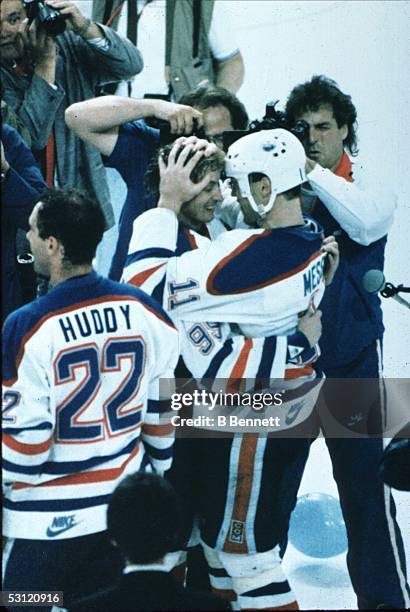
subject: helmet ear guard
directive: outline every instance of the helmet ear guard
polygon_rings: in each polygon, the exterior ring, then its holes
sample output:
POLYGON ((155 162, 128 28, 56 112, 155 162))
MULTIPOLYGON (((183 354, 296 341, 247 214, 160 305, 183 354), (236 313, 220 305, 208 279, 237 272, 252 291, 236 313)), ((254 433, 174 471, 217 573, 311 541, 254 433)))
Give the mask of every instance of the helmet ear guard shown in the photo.
POLYGON ((290 132, 281 128, 270 130, 263 130, 246 135, 235 142, 229 147, 226 159, 225 170, 226 175, 236 179, 240 189, 242 197, 246 197, 255 212, 262 216, 266 215, 272 208, 277 195, 301 184, 307 180, 305 170, 306 157, 304 149, 300 141, 290 132), (264 205, 256 202, 251 192, 251 186, 249 180, 249 174, 258 173, 266 175, 269 179, 271 184, 271 193, 268 204, 264 205))

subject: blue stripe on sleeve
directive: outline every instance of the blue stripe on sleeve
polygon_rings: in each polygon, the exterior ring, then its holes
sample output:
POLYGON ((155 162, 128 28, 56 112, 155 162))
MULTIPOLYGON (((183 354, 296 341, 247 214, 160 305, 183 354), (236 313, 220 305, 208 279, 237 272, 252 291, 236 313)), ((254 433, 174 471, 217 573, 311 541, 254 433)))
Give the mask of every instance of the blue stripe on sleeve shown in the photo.
POLYGON ((103 464, 124 455, 130 454, 134 449, 141 436, 138 436, 116 454, 97 457, 81 461, 59 462, 46 462, 41 464, 26 466, 13 463, 3 458, 3 468, 11 472, 20 474, 35 475, 39 473, 54 475, 70 475, 81 471, 85 471, 103 464))
POLYGON ((2 428, 3 435, 4 434, 16 435, 22 432, 39 430, 51 430, 53 426, 50 422, 43 422, 35 426, 22 428, 11 428, 13 427, 2 428))
POLYGON ((232 353, 233 349, 233 343, 231 338, 225 342, 223 346, 218 352, 212 360, 210 365, 204 375, 201 381, 205 381, 205 379, 211 379, 215 378, 218 371, 222 363, 228 355, 232 353))
POLYGON ((162 460, 166 460, 172 457, 173 453, 173 443, 168 447, 161 449, 159 449, 144 441, 144 446, 146 451, 153 459, 162 460))
POLYGON ((170 401, 169 399, 161 400, 151 400, 149 399, 147 403, 147 413, 153 414, 162 414, 167 412, 170 411, 170 401))
POLYGON ((270 374, 276 350, 277 340, 275 336, 271 336, 266 338, 263 345, 262 355, 259 367, 256 375, 256 379, 270 379, 270 374))
POLYGON ((172 257, 176 254, 171 250, 160 248, 147 248, 135 252, 126 256, 124 268, 136 262, 149 258, 167 258, 172 257))
POLYGON ((165 278, 166 280, 165 274, 164 276, 154 289, 152 293, 152 297, 157 300, 159 304, 163 305, 163 301, 165 282, 165 278))
POLYGON ((79 510, 85 508, 107 504, 111 495, 103 495, 101 496, 70 499, 48 500, 24 501, 14 502, 6 498, 2 501, 5 508, 15 511, 36 511, 40 512, 59 511, 66 511, 79 510))

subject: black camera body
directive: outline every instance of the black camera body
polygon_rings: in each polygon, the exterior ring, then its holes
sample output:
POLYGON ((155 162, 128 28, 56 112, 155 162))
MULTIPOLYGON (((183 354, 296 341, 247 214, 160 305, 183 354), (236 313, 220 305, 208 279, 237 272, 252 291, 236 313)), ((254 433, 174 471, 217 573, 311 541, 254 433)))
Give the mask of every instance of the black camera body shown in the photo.
POLYGON ((29 21, 29 26, 36 18, 48 35, 54 37, 64 32, 66 28, 66 18, 61 13, 61 12, 49 6, 41 0, 23 0, 23 3, 26 10, 29 21))
POLYGON ((309 138, 309 124, 303 120, 297 121, 294 125, 290 125, 287 120, 284 112, 276 109, 278 101, 266 103, 265 112, 265 116, 260 120, 257 119, 251 122, 248 130, 237 130, 227 131, 223 133, 223 147, 226 152, 230 145, 240 138, 247 135, 263 130, 268 130, 281 128, 290 132, 296 136, 301 142, 305 149, 309 138))
MULTIPOLYGON (((169 123, 165 121, 157 119, 154 117, 150 117, 145 119, 145 123, 150 127, 154 128, 159 129, 160 134, 159 138, 159 142, 161 147, 173 143, 177 138, 181 137, 181 134, 177 134, 171 133, 171 128, 169 123)), ((193 129, 191 134, 190 134, 202 139, 208 139, 205 133, 203 128, 199 128, 194 117, 193 122, 193 129)))

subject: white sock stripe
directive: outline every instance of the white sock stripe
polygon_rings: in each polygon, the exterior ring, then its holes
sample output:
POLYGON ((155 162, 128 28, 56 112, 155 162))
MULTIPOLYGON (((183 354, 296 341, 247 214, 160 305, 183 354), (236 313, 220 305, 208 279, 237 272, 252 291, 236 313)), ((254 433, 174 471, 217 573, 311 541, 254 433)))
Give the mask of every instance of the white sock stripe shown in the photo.
MULTIPOLYGON (((232 576, 232 578, 234 589, 237 593, 245 593, 266 587, 272 584, 281 585, 287 582, 287 580, 284 574, 281 566, 280 566, 264 572, 248 573, 247 575, 239 576, 232 576)), ((288 583, 288 593, 291 589, 288 583)), ((269 595, 270 597, 274 595, 269 595)))
POLYGON ((239 595, 238 598, 238 602, 240 606, 240 609, 256 609, 261 610, 261 609, 277 607, 287 605, 292 603, 296 601, 294 595, 292 591, 282 594, 275 595, 254 597, 250 597, 239 595))
POLYGON ((9 560, 11 553, 15 540, 14 538, 7 538, 7 541, 3 549, 2 554, 2 583, 4 583, 4 581, 6 570, 7 564, 9 560))
POLYGON ((252 486, 247 515, 246 520, 246 539, 248 547, 248 553, 253 554, 257 553, 255 537, 255 521, 263 471, 263 459, 267 442, 267 436, 259 437, 258 438, 254 465, 256 469, 254 469, 252 486))
POLYGON ((213 588, 221 590, 233 590, 233 586, 231 578, 227 576, 225 577, 216 577, 209 574, 210 583, 213 588))
POLYGON ((376 348, 378 360, 379 387, 380 404, 381 408, 382 428, 386 427, 387 419, 386 393, 384 381, 383 370, 383 365, 381 344, 380 340, 376 340, 376 348))
POLYGON ((232 441, 232 445, 230 453, 230 457, 228 479, 228 487, 225 507, 224 516, 217 540, 216 545, 217 548, 222 548, 225 542, 226 537, 229 530, 235 497, 236 487, 236 478, 230 476, 238 471, 239 456, 242 440, 242 435, 236 433, 232 441))
POLYGON ((383 485, 384 498, 386 519, 389 531, 391 544, 396 567, 396 569, 406 609, 410 608, 410 598, 406 586, 407 580, 402 567, 397 543, 396 531, 394 525, 394 521, 390 509, 390 503, 391 489, 387 485, 383 485))
MULTIPOLYGON (((391 489, 387 485, 383 485, 383 489, 385 513, 390 536, 390 539, 398 577, 406 609, 410 607, 410 598, 406 586, 407 580, 402 567, 397 542, 396 532, 394 524, 394 519, 391 513, 390 504, 391 489)), ((379 388, 381 408, 383 423, 385 426, 387 419, 385 395, 386 392, 383 377, 382 349, 380 340, 376 340, 376 347, 378 359, 379 383, 379 388)), ((383 448, 387 445, 388 441, 383 438, 383 448)))

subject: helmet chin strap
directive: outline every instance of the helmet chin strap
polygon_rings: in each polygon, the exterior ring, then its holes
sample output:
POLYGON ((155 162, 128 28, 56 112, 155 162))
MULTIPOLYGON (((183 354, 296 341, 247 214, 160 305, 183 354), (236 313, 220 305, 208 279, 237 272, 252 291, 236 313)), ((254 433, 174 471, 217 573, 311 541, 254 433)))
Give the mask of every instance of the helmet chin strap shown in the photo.
POLYGON ((266 205, 258 204, 255 200, 252 194, 249 194, 248 198, 250 202, 252 207, 261 217, 265 218, 272 208, 277 195, 273 190, 270 196, 269 201, 266 205))
POLYGON ((244 177, 245 176, 238 176, 234 178, 236 178, 238 182, 241 191, 242 197, 246 197, 248 199, 252 209, 262 218, 265 218, 272 208, 277 195, 276 191, 272 191, 270 195, 269 202, 265 205, 257 203, 254 198, 252 194, 249 182, 248 176, 244 177))

